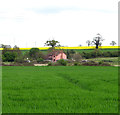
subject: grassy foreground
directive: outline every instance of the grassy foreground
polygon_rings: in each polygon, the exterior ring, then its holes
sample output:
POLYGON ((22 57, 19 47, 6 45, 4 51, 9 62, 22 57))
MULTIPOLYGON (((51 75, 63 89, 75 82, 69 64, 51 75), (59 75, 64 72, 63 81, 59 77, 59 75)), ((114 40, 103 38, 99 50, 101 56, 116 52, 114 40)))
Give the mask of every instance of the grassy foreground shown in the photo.
POLYGON ((24 67, 4 66, 3 68, 2 85, 3 90, 2 91, 2 101, 3 105, 2 107, 3 113, 117 113, 118 111, 118 68, 116 67, 104 67, 96 66, 98 67, 90 66, 71 66, 66 67, 62 66, 56 67, 24 67))

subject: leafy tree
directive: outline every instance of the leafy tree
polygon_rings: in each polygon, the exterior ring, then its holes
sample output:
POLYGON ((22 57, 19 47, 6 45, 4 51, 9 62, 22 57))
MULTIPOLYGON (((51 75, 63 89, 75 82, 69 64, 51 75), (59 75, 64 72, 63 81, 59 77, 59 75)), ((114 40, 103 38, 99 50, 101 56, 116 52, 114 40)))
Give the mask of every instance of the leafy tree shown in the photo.
POLYGON ((91 41, 89 40, 86 41, 86 42, 88 45, 89 47, 91 45, 91 41))
POLYGON ((15 62, 19 63, 23 63, 24 62, 24 58, 21 54, 21 56, 17 56, 15 59, 15 62))
POLYGON ((3 56, 6 52, 12 52, 11 48, 6 48, 5 46, 2 51, 3 56))
POLYGON ((59 46, 59 42, 54 40, 49 40, 47 41, 46 41, 45 45, 48 46, 52 46, 52 48, 57 47, 55 46, 59 46))
POLYGON ((80 54, 81 53, 78 53, 74 54, 71 56, 73 60, 75 60, 77 62, 81 61, 82 57, 80 54))
POLYGON ((33 57, 31 58, 36 59, 39 52, 39 48, 31 48, 29 52, 30 57, 33 57))
POLYGON ((96 49, 98 49, 98 46, 101 46, 103 40, 104 40, 100 34, 98 33, 96 37, 94 37, 92 42, 95 46, 96 44, 96 49))
POLYGON ((4 44, 0 44, 0 48, 4 48, 6 46, 4 44))
POLYGON ((20 49, 16 44, 13 48, 13 52, 16 52, 18 56, 22 56, 22 53, 20 49))
POLYGON ((31 48, 29 52, 29 53, 30 58, 37 60, 39 58, 44 58, 44 56, 42 52, 40 52, 39 48, 31 48))
POLYGON ((113 46, 117 43, 114 41, 113 41, 109 44, 113 46))
POLYGON ((14 49, 18 49, 19 48, 16 44, 13 48, 14 49))
POLYGON ((67 50, 66 52, 68 60, 69 59, 71 58, 71 54, 75 54, 76 53, 72 48, 71 50, 67 50))
POLYGON ((4 62, 6 61, 11 62, 15 61, 16 55, 16 53, 12 52, 5 52, 3 56, 2 54, 3 63, 4 62))
POLYGON ((69 54, 75 54, 76 53, 75 50, 71 49, 69 52, 71 53, 69 54))

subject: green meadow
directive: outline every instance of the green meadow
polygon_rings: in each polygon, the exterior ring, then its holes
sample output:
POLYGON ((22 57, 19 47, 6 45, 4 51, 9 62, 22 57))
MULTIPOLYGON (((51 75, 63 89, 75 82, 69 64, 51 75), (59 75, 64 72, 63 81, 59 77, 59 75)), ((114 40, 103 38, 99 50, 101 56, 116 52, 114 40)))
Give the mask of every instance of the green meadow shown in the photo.
POLYGON ((45 67, 21 66, 3 66, 2 69, 2 112, 5 113, 117 113, 118 111, 118 67, 114 67, 92 66, 54 66, 50 67, 50 66, 45 67))
MULTIPOLYGON (((83 53, 83 52, 87 53, 92 52, 96 49, 71 49, 77 52, 83 53)), ((98 49, 102 52, 111 52, 118 51, 120 50, 116 48, 110 49, 111 48, 107 49, 104 49, 100 48, 98 49)), ((24 55, 26 52, 29 52, 29 50, 21 50, 24 55)), ((47 52, 47 50, 41 50, 42 52, 46 54, 47 52)), ((68 51, 66 50, 70 51, 70 49, 64 49, 64 51, 68 51)))

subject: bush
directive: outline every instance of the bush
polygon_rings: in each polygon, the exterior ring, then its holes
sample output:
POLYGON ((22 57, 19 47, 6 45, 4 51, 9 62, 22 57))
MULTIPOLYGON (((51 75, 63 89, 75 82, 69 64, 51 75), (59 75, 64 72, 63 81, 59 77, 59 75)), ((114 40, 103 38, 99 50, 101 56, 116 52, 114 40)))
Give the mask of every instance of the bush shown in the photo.
POLYGON ((17 57, 16 53, 12 52, 5 52, 2 56, 2 58, 3 62, 8 61, 8 62, 12 62, 15 61, 16 56, 17 57))
POLYGON ((90 66, 98 66, 99 64, 93 61, 89 62, 85 62, 81 64, 83 65, 90 66))
POLYGON ((50 62, 49 61, 48 66, 52 66, 52 63, 50 62))
POLYGON ((64 66, 68 65, 67 64, 67 61, 63 60, 65 59, 60 59, 59 61, 58 59, 58 64, 60 64, 64 66))
POLYGON ((114 62, 111 60, 101 60, 104 62, 114 62))
POLYGON ((43 58, 38 58, 37 61, 37 63, 43 62, 43 58))
POLYGON ((120 53, 120 52, 114 51, 116 52, 111 52, 111 57, 118 57, 120 53))
POLYGON ((104 63, 106 62, 101 61, 97 63, 97 62, 92 61, 90 62, 86 62, 82 63, 82 65, 91 66, 110 66, 110 64, 108 63, 104 63))
POLYGON ((75 53, 77 54, 73 54, 71 55, 72 59, 76 61, 76 62, 80 62, 82 58, 81 54, 79 53, 75 53))
POLYGON ((108 63, 104 62, 99 66, 112 66, 108 63))
POLYGON ((25 62, 24 61, 23 57, 19 56, 21 57, 17 57, 15 60, 15 62, 21 63, 25 62))
POLYGON ((115 51, 111 52, 107 51, 108 52, 102 52, 99 50, 95 50, 92 52, 87 53, 83 52, 82 54, 82 58, 83 57, 87 59, 99 57, 118 57, 120 55, 120 51, 115 51))
POLYGON ((74 66, 78 66, 79 64, 80 63, 76 62, 75 61, 74 66))
POLYGON ((99 64, 100 65, 104 63, 103 61, 100 61, 99 64))
POLYGON ((51 62, 50 62, 49 61, 48 66, 60 66, 62 65, 57 62, 53 62, 55 63, 51 62))
POLYGON ((75 50, 71 49, 72 50, 67 50, 66 52, 68 60, 69 59, 71 59, 71 55, 76 53, 75 50))
POLYGON ((83 53, 82 56, 87 59, 92 58, 91 53, 83 53))
POLYGON ((104 52, 103 55, 105 57, 111 57, 111 55, 112 57, 111 52, 104 52))

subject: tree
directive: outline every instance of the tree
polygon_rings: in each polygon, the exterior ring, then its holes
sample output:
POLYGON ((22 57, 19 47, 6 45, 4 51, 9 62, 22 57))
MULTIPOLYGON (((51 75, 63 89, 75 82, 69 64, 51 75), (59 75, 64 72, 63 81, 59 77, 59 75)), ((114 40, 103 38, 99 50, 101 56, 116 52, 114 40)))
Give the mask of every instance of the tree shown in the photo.
POLYGON ((76 53, 75 50, 71 49, 72 50, 67 50, 66 52, 68 60, 69 59, 71 59, 71 54, 75 54, 76 53))
POLYGON ((113 41, 109 44, 113 46, 117 43, 114 41, 113 41))
POLYGON ((16 49, 20 48, 16 45, 12 48, 14 49, 18 48, 16 49))
POLYGON ((16 44, 13 48, 13 52, 16 52, 18 56, 22 55, 22 53, 20 49, 16 44))
POLYGON ((2 56, 3 62, 8 61, 9 62, 13 62, 15 60, 16 56, 17 55, 13 52, 5 52, 2 56))
POLYGON ((4 44, 0 44, 0 48, 4 48, 6 46, 4 44))
POLYGON ((73 60, 77 61, 75 62, 80 62, 82 58, 81 54, 79 53, 75 53, 77 54, 74 54, 71 56, 73 60))
POLYGON ((91 45, 91 41, 89 40, 86 41, 86 42, 88 45, 89 47, 91 45))
POLYGON ((40 52, 39 48, 31 48, 29 52, 29 56, 34 59, 37 60, 39 58, 43 58, 44 56, 42 52, 40 52))
POLYGON ((33 57, 31 58, 36 59, 36 57, 39 52, 39 48, 31 48, 29 52, 30 57, 33 57))
POLYGON ((99 33, 95 36, 97 37, 94 37, 92 42, 95 46, 96 44, 96 49, 98 49, 98 46, 101 46, 103 40, 104 40, 100 34, 99 33))
POLYGON ((49 46, 53 46, 51 47, 53 48, 57 46, 59 46, 59 42, 54 40, 49 40, 47 41, 46 41, 45 45, 49 46))

